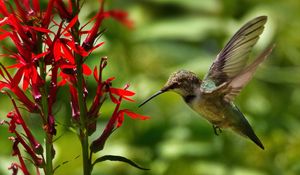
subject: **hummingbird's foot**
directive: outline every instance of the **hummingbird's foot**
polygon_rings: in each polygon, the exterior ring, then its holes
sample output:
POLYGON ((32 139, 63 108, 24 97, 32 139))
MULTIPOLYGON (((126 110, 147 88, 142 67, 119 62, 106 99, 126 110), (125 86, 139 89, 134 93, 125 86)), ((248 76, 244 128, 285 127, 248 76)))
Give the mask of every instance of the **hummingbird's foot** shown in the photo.
POLYGON ((213 129, 216 136, 217 135, 218 136, 221 132, 222 134, 222 132, 221 128, 215 125, 213 125, 213 129))

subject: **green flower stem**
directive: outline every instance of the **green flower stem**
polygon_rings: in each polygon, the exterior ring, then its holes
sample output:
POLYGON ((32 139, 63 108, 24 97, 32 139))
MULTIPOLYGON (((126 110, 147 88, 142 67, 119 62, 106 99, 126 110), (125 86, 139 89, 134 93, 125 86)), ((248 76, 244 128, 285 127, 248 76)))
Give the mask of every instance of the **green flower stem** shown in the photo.
MULTIPOLYGON (((39 64, 40 71, 40 75, 44 81, 44 85, 42 91, 41 89, 42 102, 43 120, 44 126, 47 126, 48 124, 48 102, 48 98, 47 100, 48 95, 46 81, 45 65, 43 61, 40 61, 39 64)), ((44 170, 45 171, 45 175, 52 175, 53 173, 53 161, 52 163, 53 157, 53 151, 52 153, 53 147, 53 138, 52 134, 48 133, 46 129, 45 134, 45 140, 46 154, 45 152, 46 160, 44 170)))
MULTIPOLYGON (((42 104, 42 108, 43 122, 44 126, 48 126, 48 116, 49 118, 48 111, 48 93, 46 81, 46 68, 45 63, 43 59, 40 59, 39 64, 40 73, 40 77, 43 79, 44 83, 43 88, 42 86, 40 90, 41 92, 42 104)), ((46 160, 44 168, 45 175, 53 175, 53 163, 52 161, 54 156, 53 155, 53 135, 46 130, 45 131, 45 146, 46 150, 45 154, 46 160)), ((38 54, 42 53, 42 46, 43 48, 42 39, 42 35, 40 34, 38 34, 37 53, 35 54, 38 54)))
MULTIPOLYGON (((89 156, 89 144, 87 130, 87 110, 85 105, 84 92, 84 81, 82 64, 83 64, 81 56, 75 53, 74 55, 76 59, 77 71, 77 89, 78 99, 80 114, 80 120, 79 137, 81 142, 82 150, 83 170, 83 174, 86 175, 91 175, 91 160, 89 156)), ((77 43, 80 43, 79 30, 79 22, 77 22, 74 26, 72 32, 74 39, 77 43)))
POLYGON ((82 66, 81 64, 77 64, 78 75, 77 76, 78 83, 77 86, 78 98, 80 114, 80 138, 82 149, 83 167, 84 175, 90 175, 91 173, 91 161, 89 157, 89 146, 87 130, 87 113, 85 105, 84 97, 83 84, 84 79, 83 78, 82 70, 82 66))

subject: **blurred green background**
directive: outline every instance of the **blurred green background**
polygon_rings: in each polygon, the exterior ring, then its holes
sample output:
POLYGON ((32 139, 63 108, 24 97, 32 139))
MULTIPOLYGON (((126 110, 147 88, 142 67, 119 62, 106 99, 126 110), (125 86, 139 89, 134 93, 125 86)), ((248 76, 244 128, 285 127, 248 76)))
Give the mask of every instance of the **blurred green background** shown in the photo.
MULTIPOLYGON (((130 30, 113 20, 106 21, 103 25, 107 30, 101 40, 105 40, 105 45, 99 48, 89 60, 88 65, 98 65, 100 56, 108 56, 109 63, 104 73, 106 77, 115 76, 114 86, 122 87, 127 83, 131 84, 131 90, 136 92, 135 99, 137 103, 123 103, 123 108, 128 108, 141 114, 151 116, 151 120, 143 121, 133 120, 126 118, 123 126, 112 135, 106 145, 105 150, 98 155, 110 154, 126 156, 144 167, 150 168, 150 171, 141 171, 123 163, 107 162, 97 165, 94 170, 94 174, 117 175, 293 175, 300 174, 300 121, 299 117, 300 99, 300 1, 290 0, 211 0, 207 1, 193 0, 113 0, 107 2, 107 8, 118 8, 128 11, 130 17, 135 23, 135 28, 130 30), (276 47, 270 57, 259 68, 253 79, 235 101, 250 122, 258 136, 267 148, 263 151, 247 139, 243 138, 229 130, 224 130, 219 136, 215 135, 210 124, 190 109, 179 96, 174 93, 167 93, 156 98, 142 108, 137 108, 137 104, 161 88, 171 73, 180 69, 185 69, 193 71, 203 78, 215 57, 232 35, 245 23, 254 17, 266 14, 269 18, 264 33, 256 46, 252 55, 256 55, 271 43, 276 43, 276 47)), ((56 174, 61 175, 70 174, 81 175, 81 158, 74 158, 81 154, 80 145, 77 136, 68 129, 70 110, 68 96, 64 95, 67 89, 61 89, 59 93, 63 98, 57 102, 58 139, 55 144, 57 155, 54 165, 59 165, 66 161, 70 161, 58 169, 56 174)), ((0 174, 8 174, 7 167, 13 159, 11 157, 11 144, 8 138, 7 128, 2 126, 0 130, 0 143, 2 147, 0 151, 0 174)), ((98 1, 85 1, 80 18, 84 21, 97 12, 98 6, 98 1)), ((94 134, 93 139, 98 136, 109 118, 114 107, 107 102, 102 109, 103 117, 99 119, 98 133, 94 134)), ((9 103, 7 97, 0 95, 1 102, 0 111, 1 119, 5 118, 5 114, 12 109, 10 105, 3 105, 9 103)), ((36 116, 27 116, 28 122, 32 127, 40 125, 36 116)), ((96 85, 90 77, 88 84, 91 92, 90 101, 96 85)), ((34 132, 42 141, 42 135, 38 134, 41 128, 36 128, 34 132)))

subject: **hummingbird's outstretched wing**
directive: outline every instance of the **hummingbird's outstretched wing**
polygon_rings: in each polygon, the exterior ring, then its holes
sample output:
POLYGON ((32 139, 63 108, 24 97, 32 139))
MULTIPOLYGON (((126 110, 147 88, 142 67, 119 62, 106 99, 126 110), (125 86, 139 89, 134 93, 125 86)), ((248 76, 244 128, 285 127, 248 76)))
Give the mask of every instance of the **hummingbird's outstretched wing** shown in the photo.
POLYGON ((215 60, 210 68, 208 73, 202 83, 201 88, 202 91, 208 93, 220 89, 227 91, 227 93, 232 93, 228 99, 226 96, 226 100, 232 100, 234 96, 240 92, 241 88, 250 80, 256 68, 264 59, 269 53, 270 49, 268 49, 253 62, 250 66, 246 66, 248 61, 251 50, 258 40, 260 35, 264 31, 264 26, 267 20, 267 16, 259 16, 246 23, 243 27, 238 30, 226 45, 217 56, 215 60), (250 71, 252 73, 247 73, 246 70, 250 71), (231 85, 235 85, 231 87, 230 83, 232 83, 231 85), (241 81, 240 85, 238 81, 241 81), (233 88, 238 87, 240 88, 233 88))
POLYGON ((224 88, 220 88, 220 93, 221 91, 224 95, 224 100, 228 101, 228 102, 233 100, 235 96, 237 96, 244 86, 251 80, 254 73, 259 64, 265 60, 272 51, 272 50, 274 47, 274 45, 272 45, 264 50, 255 60, 253 63, 248 66, 243 70, 236 76, 231 80, 225 84, 224 83, 224 88))

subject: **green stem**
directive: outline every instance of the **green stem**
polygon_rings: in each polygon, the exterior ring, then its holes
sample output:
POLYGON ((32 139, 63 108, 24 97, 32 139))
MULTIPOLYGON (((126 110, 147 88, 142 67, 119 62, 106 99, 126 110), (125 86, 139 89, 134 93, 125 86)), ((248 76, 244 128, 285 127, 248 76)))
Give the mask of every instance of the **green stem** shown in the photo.
POLYGON ((80 114, 80 139, 82 148, 83 168, 84 175, 89 175, 91 174, 91 170, 90 165, 91 165, 91 161, 89 157, 89 146, 87 130, 87 113, 85 105, 83 85, 84 78, 83 80, 82 68, 81 59, 78 55, 79 58, 77 58, 78 62, 77 67, 78 73, 77 78, 78 82, 77 87, 78 95, 78 99, 80 114))
POLYGON ((83 171, 84 175, 90 175, 91 173, 91 161, 89 157, 89 148, 88 135, 85 133, 81 139, 82 152, 83 162, 83 171))
MULTIPOLYGON (((87 120, 87 111, 84 96, 84 79, 82 71, 82 64, 83 64, 82 60, 82 56, 78 55, 79 54, 74 53, 74 56, 76 61, 77 75, 76 73, 77 81, 77 89, 78 99, 80 114, 80 121, 79 136, 82 148, 83 171, 83 175, 91 175, 91 159, 89 156, 89 144, 87 130, 87 125, 88 127, 87 120)), ((80 25, 78 20, 77 23, 73 26, 71 30, 72 32, 72 36, 73 36, 76 43, 80 43, 79 27, 80 25)), ((72 0, 73 10, 73 16, 74 16, 78 14, 80 9, 79 6, 79 1, 73 0, 72 0)))
MULTIPOLYGON (((87 110, 85 105, 84 92, 84 81, 82 65, 82 57, 74 52, 74 57, 76 58, 77 76, 77 89, 78 99, 80 114, 80 122, 79 135, 81 143, 82 149, 83 170, 83 174, 86 175, 91 175, 91 160, 89 156, 89 144, 87 130, 88 125, 87 122, 87 110)), ((72 31, 73 36, 75 41, 80 44, 79 29, 79 22, 77 22, 74 27, 72 31)))
POLYGON ((52 175, 53 173, 53 166, 52 159, 53 157, 52 152, 53 148, 53 144, 52 142, 53 138, 51 134, 48 134, 46 133, 46 160, 45 175, 52 175))
MULTIPOLYGON (((44 126, 47 126, 48 124, 48 98, 47 100, 48 95, 46 81, 46 76, 45 69, 46 71, 45 65, 42 60, 41 62, 40 60, 39 65, 40 71, 40 75, 43 79, 44 81, 44 85, 42 90, 41 91, 42 101, 43 119, 44 126)), ((53 136, 49 133, 46 130, 45 132, 45 140, 46 154, 45 170, 45 175, 52 175, 53 173, 53 161, 52 163, 53 155, 53 151, 52 153, 53 147, 53 136)))

